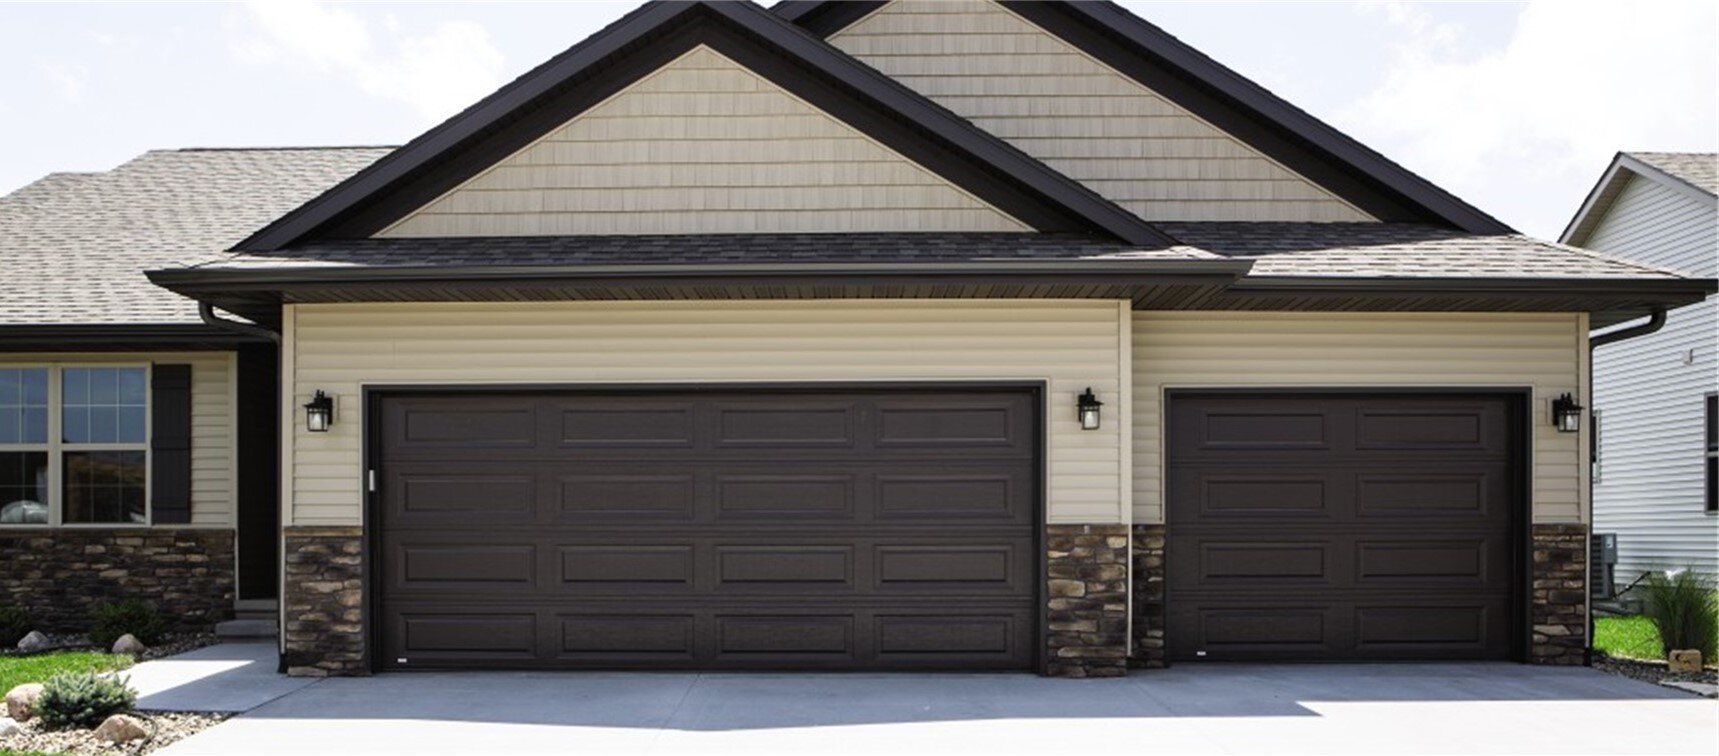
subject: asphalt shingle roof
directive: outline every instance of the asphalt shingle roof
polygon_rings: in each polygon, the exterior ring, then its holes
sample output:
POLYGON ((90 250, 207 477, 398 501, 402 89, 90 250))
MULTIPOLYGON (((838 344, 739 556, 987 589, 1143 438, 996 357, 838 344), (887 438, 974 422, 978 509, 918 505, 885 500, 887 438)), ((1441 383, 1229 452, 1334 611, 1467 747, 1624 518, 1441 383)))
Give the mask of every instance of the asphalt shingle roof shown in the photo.
POLYGON ((1363 223, 1158 223, 1183 246, 1145 251, 1114 240, 1076 234, 810 234, 367 240, 311 245, 268 254, 227 252, 231 245, 387 153, 387 148, 360 148, 151 151, 107 173, 56 173, 0 199, 0 326, 46 324, 163 324, 197 322, 194 302, 149 283, 143 271, 168 268, 271 269, 300 267, 859 262, 903 264, 997 260, 1166 259, 1254 258, 1253 276, 1317 276, 1442 279, 1459 278, 1513 278, 1668 279, 1675 274, 1567 246, 1516 235, 1479 235, 1426 225, 1363 223))
POLYGON ((1642 152, 1627 152, 1629 156, 1708 193, 1719 196, 1719 154, 1713 153, 1642 152))
POLYGON ((1631 278, 1674 279, 1677 274, 1586 250, 1518 235, 1478 235, 1429 225, 1369 223, 1199 222, 1157 224, 1185 244, 1227 257, 1257 259, 1250 276, 1311 276, 1440 278, 1631 278))
POLYGON ((384 147, 295 149, 203 149, 150 151, 106 173, 56 173, 0 198, 0 325, 75 324, 172 324, 198 321, 195 302, 150 284, 142 272, 211 260, 249 233, 308 200, 388 152, 384 147))

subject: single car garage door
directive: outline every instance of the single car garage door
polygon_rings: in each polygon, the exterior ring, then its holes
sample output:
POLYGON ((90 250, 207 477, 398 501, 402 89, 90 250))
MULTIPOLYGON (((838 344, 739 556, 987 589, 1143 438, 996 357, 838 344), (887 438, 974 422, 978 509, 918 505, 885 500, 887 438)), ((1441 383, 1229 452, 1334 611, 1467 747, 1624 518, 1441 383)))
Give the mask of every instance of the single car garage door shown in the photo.
POLYGON ((385 394, 378 403, 381 661, 383 668, 1030 668, 1035 660, 1038 395, 1033 390, 972 388, 959 390, 769 391, 460 392, 385 394))
POLYGON ((1167 638, 1172 659, 1245 660, 1509 659, 1521 552, 1513 527, 1522 503, 1519 463, 1520 399, 1509 395, 1428 394, 1424 395, 1171 393, 1168 461, 1167 638))

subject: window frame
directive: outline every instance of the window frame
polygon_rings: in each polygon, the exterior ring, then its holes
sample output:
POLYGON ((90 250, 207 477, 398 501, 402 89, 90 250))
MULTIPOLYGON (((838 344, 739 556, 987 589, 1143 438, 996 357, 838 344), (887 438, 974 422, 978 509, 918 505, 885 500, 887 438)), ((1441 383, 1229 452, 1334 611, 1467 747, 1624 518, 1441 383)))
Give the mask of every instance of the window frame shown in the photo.
POLYGON ((46 452, 48 456, 48 521, 44 523, 4 523, 0 528, 11 529, 145 529, 153 526, 153 366, 148 362, 54 362, 0 363, 0 369, 48 370, 47 444, 0 444, 0 452, 46 452), (144 377, 144 416, 143 441, 136 443, 71 443, 63 441, 63 382, 65 369, 141 369, 144 377), (66 522, 64 517, 65 495, 65 453, 97 451, 142 451, 144 455, 144 522, 66 522))
POLYGON ((1706 393, 1703 398, 1703 456, 1702 461, 1703 469, 1704 513, 1708 515, 1719 515, 1719 495, 1715 494, 1719 486, 1715 460, 1719 460, 1719 418, 1719 393, 1706 393))

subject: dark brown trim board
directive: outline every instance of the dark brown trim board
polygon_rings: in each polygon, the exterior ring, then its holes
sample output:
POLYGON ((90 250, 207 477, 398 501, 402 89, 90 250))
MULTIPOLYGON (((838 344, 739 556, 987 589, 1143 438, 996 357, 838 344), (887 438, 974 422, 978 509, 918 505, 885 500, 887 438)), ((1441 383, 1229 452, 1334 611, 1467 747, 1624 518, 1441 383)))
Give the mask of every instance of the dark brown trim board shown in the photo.
MULTIPOLYGON (((1044 383, 1035 381, 774 383, 471 385, 369 385, 363 389, 366 465, 378 473, 378 490, 365 496, 367 644, 370 670, 401 670, 473 667, 616 669, 687 668, 764 669, 930 669, 957 668, 1042 669, 1044 484, 1044 383), (444 454, 397 435, 407 426, 388 420, 408 411, 425 420, 441 410, 499 409, 529 406, 550 412, 589 411, 606 416, 630 411, 653 415, 664 408, 683 407, 683 419, 705 439, 690 446, 660 441, 585 446, 586 454, 602 454, 601 475, 655 475, 660 462, 687 459, 692 466, 717 464, 728 478, 817 477, 821 468, 848 465, 868 455, 883 455, 861 465, 883 476, 867 484, 865 475, 856 476, 858 486, 882 485, 889 465, 967 469, 970 475, 997 473, 1003 457, 1031 463, 1010 473, 1020 494, 1033 498, 1005 523, 961 516, 942 529, 931 520, 886 518, 851 502, 857 536, 844 527, 824 528, 849 522, 809 513, 731 522, 722 516, 706 522, 703 515, 629 524, 604 514, 571 529, 564 509, 555 523, 535 524, 530 532, 551 531, 564 554, 585 554, 576 561, 588 576, 604 568, 589 557, 597 551, 623 559, 664 554, 676 539, 715 540, 686 553, 687 581, 628 587, 614 582, 599 586, 570 584, 531 598, 504 584, 490 584, 479 598, 463 599, 448 593, 453 603, 437 609, 437 593, 424 594, 426 583, 410 584, 397 570, 416 539, 442 548, 453 542, 484 542, 483 528, 440 524, 398 511, 392 521, 387 513, 405 505, 388 490, 405 491, 397 477, 410 475, 414 458, 444 454), (1009 583, 980 589, 930 582, 901 593, 863 577, 883 563, 865 565, 891 551, 932 553, 971 541, 972 549, 996 551, 980 541, 1005 538, 1000 528, 1009 529, 1012 552, 1009 583), (402 640, 396 637, 407 615, 390 622, 390 600, 429 619, 506 610, 515 618, 510 630, 522 638, 534 633, 536 653, 505 652, 468 657, 429 649, 397 659, 402 640), (1000 437, 996 449, 962 435, 961 450, 919 445, 907 458, 883 435, 880 423, 893 412, 937 412, 942 405, 1014 407, 1009 442, 1000 437), (726 408, 725 412, 810 412, 828 424, 833 408, 851 400, 860 409, 845 422, 859 452, 829 441, 809 440, 810 446, 771 441, 759 447, 734 435, 728 423, 744 421, 692 408, 726 408), (739 560, 741 571, 763 567, 744 563, 751 552, 782 552, 789 547, 815 549, 839 563, 847 553, 850 588, 794 583, 774 585, 767 576, 730 574, 729 556, 739 560), (908 635, 954 637, 995 625, 1008 645, 996 650, 917 654, 887 653, 869 639, 885 637, 894 622, 920 623, 908 635), (681 651, 579 648, 550 648, 540 644, 561 642, 558 622, 574 622, 591 644, 617 643, 610 631, 585 615, 627 623, 645 622, 644 634, 681 651), (808 626, 813 640, 822 631, 851 633, 852 655, 773 650, 775 644, 801 643, 765 620, 789 623, 824 617, 808 626), (718 651, 720 643, 761 644, 757 651, 718 651), (534 631, 523 619, 528 605, 540 605, 534 631), (948 618, 933 621, 934 617, 972 613, 971 625, 948 618), (999 624, 1005 603, 1014 617, 1006 630, 999 624), (838 619, 855 600, 860 608, 853 619, 838 619), (698 616, 696 637, 692 626, 670 616, 698 616), (764 453, 773 461, 762 467, 747 460, 764 453), (587 542, 603 531, 601 547, 587 542), (743 577, 750 585, 730 584, 743 577)), ((493 446, 468 451, 473 469, 500 470, 534 463, 580 466, 579 454, 543 457, 520 441, 511 450, 493 446)), ((497 522, 503 532, 517 531, 523 522, 497 522)), ((561 445, 578 441, 547 441, 547 436, 531 443, 561 445)), ((438 462, 436 475, 445 477, 452 468, 438 462)), ((547 427, 537 422, 532 427, 566 428, 564 419, 547 427)), ((415 563, 433 571, 433 559, 415 563)), ((703 486, 722 484, 714 476, 703 486)), ((895 422, 915 422, 903 414, 895 422)), ((805 569, 835 568, 813 564, 805 569)))
POLYGON ((1175 240, 1095 193, 754 4, 698 1, 647 4, 237 244, 238 250, 273 251, 307 239, 365 238, 694 46, 706 44, 1041 231, 1095 231, 1150 248, 1172 247, 1175 240))
POLYGON ((0 352, 207 351, 232 350, 241 345, 269 343, 264 339, 244 337, 200 324, 58 324, 54 325, 0 325, 0 352))

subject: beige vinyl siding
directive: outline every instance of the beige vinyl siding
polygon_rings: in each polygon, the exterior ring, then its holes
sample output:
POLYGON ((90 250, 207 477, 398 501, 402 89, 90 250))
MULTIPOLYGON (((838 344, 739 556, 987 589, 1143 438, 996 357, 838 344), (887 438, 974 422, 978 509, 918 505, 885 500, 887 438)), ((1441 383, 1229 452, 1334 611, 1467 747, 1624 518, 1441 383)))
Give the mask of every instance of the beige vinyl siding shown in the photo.
POLYGON ((1028 231, 1032 229, 709 48, 700 46, 589 110, 378 234, 385 237, 902 231, 1028 231))
POLYGON ((990 0, 895 0, 832 36, 830 42, 1144 218, 1153 221, 1371 221, 1372 217, 1140 84, 990 0))
POLYGON ((971 300, 881 301, 802 300, 798 301, 698 302, 449 303, 289 305, 288 406, 298 407, 319 389, 336 396, 338 421, 329 433, 307 433, 299 411, 287 422, 290 524, 350 526, 361 519, 362 386, 387 384, 628 383, 974 381, 1047 381, 1048 509, 1051 522, 1124 523, 1131 467, 1124 452, 1127 423, 1125 332, 1127 303, 1083 300, 971 300), (1074 414, 1075 397, 1089 385, 1108 404, 1109 420, 1099 431, 1080 431, 1074 414))
POLYGON ((1134 521, 1146 523, 1163 522, 1163 400, 1167 389, 1221 387, 1495 387, 1532 389, 1531 450, 1533 519, 1537 522, 1584 522, 1586 426, 1580 434, 1559 433, 1550 424, 1550 401, 1566 391, 1582 398, 1587 326, 1585 314, 1136 312, 1133 321, 1134 521))
MULTIPOLYGON (((1719 391, 1719 300, 1711 299, 1670 312, 1662 331, 1595 349, 1594 406, 1602 412, 1601 477, 1594 487, 1594 530, 1618 534, 1617 580, 1626 584, 1648 569, 1689 566, 1710 574, 1719 574, 1719 518, 1704 512, 1704 403, 1706 394, 1719 391)), ((1583 246, 1621 257, 1706 278, 1719 273, 1719 223, 1712 198, 1701 201, 1650 176, 1631 177, 1583 246)))
POLYGON ((235 526, 236 474, 236 396, 234 354, 221 352, 153 353, 13 353, 0 355, 0 366, 23 365, 58 365, 71 366, 83 364, 124 365, 189 364, 192 368, 192 527, 230 528, 235 526))

